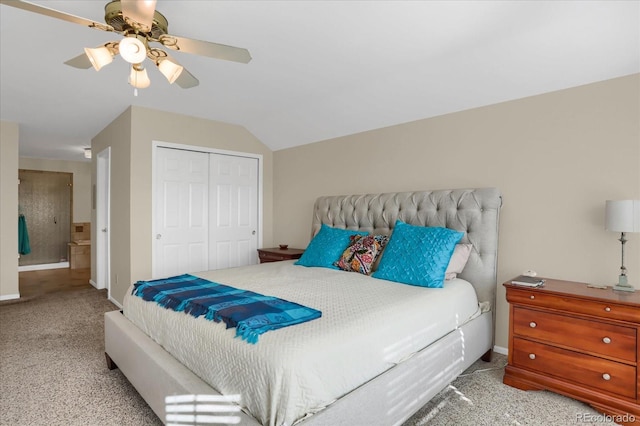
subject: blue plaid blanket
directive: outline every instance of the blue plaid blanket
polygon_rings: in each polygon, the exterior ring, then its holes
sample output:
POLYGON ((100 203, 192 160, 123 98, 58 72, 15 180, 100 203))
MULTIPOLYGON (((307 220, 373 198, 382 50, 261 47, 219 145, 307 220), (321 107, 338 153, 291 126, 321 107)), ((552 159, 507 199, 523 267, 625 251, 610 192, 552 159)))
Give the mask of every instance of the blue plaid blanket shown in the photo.
POLYGON ((187 274, 168 278, 134 283, 133 295, 140 297, 147 301, 154 301, 165 308, 184 312, 196 317, 204 315, 206 319, 218 322, 223 321, 228 328, 236 327, 236 335, 253 344, 257 343, 259 336, 265 332, 305 322, 321 317, 320 311, 274 297, 264 295, 216 283, 187 274))

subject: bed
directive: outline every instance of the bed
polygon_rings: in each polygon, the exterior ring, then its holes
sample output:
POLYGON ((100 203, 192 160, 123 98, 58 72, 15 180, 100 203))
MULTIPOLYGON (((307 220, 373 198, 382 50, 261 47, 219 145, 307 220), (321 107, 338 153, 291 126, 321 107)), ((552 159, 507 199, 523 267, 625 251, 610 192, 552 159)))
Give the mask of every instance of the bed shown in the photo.
POLYGON ((281 262, 193 274, 213 281, 276 296, 322 310, 322 318, 263 334, 255 346, 233 337, 233 331, 211 326, 211 322, 168 310, 134 296, 126 296, 123 314, 118 311, 105 314, 105 350, 110 368, 118 367, 161 419, 165 418, 165 395, 242 393, 240 420, 244 425, 306 425, 401 424, 477 359, 490 357, 494 330, 498 228, 501 197, 496 188, 484 188, 320 197, 313 206, 312 237, 324 226, 381 235, 391 235, 398 220, 411 225, 447 228, 465 232, 460 243, 471 244, 471 253, 464 269, 455 279, 446 280, 442 289, 421 288, 351 272, 295 265, 293 261, 281 262))

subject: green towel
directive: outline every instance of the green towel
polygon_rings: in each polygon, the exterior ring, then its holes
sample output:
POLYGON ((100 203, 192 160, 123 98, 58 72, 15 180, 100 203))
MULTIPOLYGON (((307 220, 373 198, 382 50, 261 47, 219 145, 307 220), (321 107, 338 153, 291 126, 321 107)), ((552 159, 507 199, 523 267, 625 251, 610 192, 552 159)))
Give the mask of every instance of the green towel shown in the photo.
POLYGON ((19 254, 24 255, 28 254, 31 252, 26 222, 24 215, 20 214, 18 220, 18 248, 19 254))

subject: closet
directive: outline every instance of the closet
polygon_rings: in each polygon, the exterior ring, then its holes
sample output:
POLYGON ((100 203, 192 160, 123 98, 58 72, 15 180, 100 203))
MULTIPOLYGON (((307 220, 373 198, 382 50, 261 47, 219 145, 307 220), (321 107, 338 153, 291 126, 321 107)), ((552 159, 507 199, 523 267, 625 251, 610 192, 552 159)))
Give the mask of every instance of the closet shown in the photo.
POLYGON ((260 156, 249 156, 156 146, 154 159, 153 218, 153 277, 158 278, 185 273, 247 265, 257 263, 257 251, 260 234, 259 225, 260 202, 259 183, 260 156))

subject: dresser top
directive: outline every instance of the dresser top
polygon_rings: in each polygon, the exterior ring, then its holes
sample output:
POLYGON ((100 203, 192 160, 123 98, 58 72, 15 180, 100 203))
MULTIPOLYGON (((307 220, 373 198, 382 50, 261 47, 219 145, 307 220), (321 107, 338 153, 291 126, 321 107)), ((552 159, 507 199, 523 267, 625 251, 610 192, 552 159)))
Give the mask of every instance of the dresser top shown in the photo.
POLYGON ((607 301, 634 306, 640 308, 640 288, 634 292, 614 291, 610 285, 605 289, 587 287, 587 283, 559 280, 542 277, 545 281, 543 286, 535 288, 511 284, 511 280, 507 281, 503 285, 508 288, 534 291, 542 293, 554 294, 560 296, 565 295, 577 298, 602 301, 607 301))
POLYGON ((285 249, 281 249, 278 247, 275 247, 271 248, 264 248, 258 249, 258 251, 263 252, 272 253, 280 255, 298 255, 304 253, 305 249, 289 248, 285 249))

